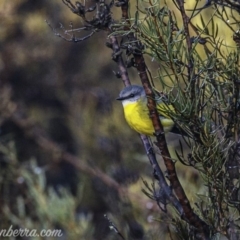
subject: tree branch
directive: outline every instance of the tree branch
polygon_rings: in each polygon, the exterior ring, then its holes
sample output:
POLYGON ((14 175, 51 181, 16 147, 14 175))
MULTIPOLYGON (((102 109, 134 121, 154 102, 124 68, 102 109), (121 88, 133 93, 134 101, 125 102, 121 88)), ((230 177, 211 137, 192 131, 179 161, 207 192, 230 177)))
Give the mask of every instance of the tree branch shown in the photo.
MULTIPOLYGON (((163 127, 160 121, 156 106, 156 103, 154 93, 152 90, 150 82, 147 73, 147 69, 144 58, 142 54, 142 45, 140 41, 136 39, 132 32, 128 34, 129 42, 133 45, 132 49, 134 49, 132 54, 135 60, 136 67, 143 86, 145 90, 148 101, 148 108, 155 132, 155 134, 157 141, 156 145, 157 145, 160 151, 167 169, 168 175, 169 180, 174 191, 183 209, 182 218, 186 220, 189 224, 195 227, 200 233, 202 239, 208 239, 209 235, 209 228, 207 224, 196 215, 191 207, 188 199, 183 189, 176 173, 175 164, 172 160, 169 152, 165 136, 163 127)), ((130 26, 128 11, 126 8, 128 8, 128 0, 126 0, 124 5, 122 6, 122 10, 124 13, 125 20, 129 22, 129 26, 130 26)), ((191 44, 189 36, 188 38, 188 42, 189 54, 191 50, 191 44)), ((186 18, 184 18, 185 24, 185 30, 188 34, 188 28, 186 24, 186 18)), ((193 69, 190 65, 189 70, 193 69)), ((191 74, 191 71, 188 73, 191 74)))

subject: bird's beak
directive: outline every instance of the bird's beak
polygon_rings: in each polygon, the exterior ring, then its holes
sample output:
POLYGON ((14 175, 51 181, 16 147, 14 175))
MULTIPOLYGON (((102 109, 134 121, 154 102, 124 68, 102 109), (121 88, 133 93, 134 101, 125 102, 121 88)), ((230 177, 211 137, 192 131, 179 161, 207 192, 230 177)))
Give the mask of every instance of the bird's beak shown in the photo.
POLYGON ((119 97, 115 99, 119 101, 120 101, 124 99, 125 98, 119 97))

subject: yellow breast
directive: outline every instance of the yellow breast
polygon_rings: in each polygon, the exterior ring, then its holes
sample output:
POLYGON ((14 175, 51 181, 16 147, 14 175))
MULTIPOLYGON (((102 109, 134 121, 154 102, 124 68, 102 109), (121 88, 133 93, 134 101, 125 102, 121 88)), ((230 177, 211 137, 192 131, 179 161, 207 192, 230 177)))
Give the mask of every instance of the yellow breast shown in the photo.
MULTIPOLYGON (((140 100, 136 102, 130 102, 124 106, 124 112, 126 120, 131 128, 132 128, 139 133, 144 134, 149 136, 153 135, 154 131, 152 121, 149 116, 149 112, 145 102, 144 102, 140 100)), ((174 124, 172 120, 168 118, 164 117, 160 117, 161 122, 164 128, 164 132, 169 132, 172 128, 174 124)))

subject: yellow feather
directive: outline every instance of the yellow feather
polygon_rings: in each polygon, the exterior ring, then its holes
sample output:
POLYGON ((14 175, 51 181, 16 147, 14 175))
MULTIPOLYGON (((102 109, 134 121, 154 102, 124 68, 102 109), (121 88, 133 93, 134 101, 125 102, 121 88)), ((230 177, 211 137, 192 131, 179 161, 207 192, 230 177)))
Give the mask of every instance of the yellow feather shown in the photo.
MULTIPOLYGON (((149 136, 153 135, 154 131, 152 121, 149 116, 149 112, 146 103, 146 101, 142 101, 140 98, 138 101, 133 102, 129 102, 123 106, 124 110, 124 114, 127 122, 128 122, 129 126, 139 133, 144 134, 149 136)), ((174 124, 174 123, 166 114, 167 107, 165 106, 164 108, 164 103, 160 102, 157 107, 160 117, 161 122, 164 128, 164 132, 169 132, 172 128, 174 124)))

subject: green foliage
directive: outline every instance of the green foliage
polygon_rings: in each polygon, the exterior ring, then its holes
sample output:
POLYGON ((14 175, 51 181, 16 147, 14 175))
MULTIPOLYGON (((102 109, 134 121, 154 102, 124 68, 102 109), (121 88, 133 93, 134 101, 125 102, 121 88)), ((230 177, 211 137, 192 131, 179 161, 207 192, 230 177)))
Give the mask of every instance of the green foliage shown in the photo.
MULTIPOLYGON (((239 189, 239 178, 232 175, 230 168, 238 168, 236 161, 233 165, 234 158, 238 158, 237 150, 239 142, 239 73, 239 48, 227 44, 219 34, 219 18, 230 28, 233 34, 237 31, 240 21, 236 19, 234 11, 225 9, 221 12, 218 6, 208 20, 200 14, 200 25, 189 25, 197 35, 190 38, 183 28, 183 23, 176 17, 175 12, 160 1, 138 1, 137 18, 132 21, 132 29, 145 46, 145 52, 155 61, 159 64, 158 76, 154 78, 154 83, 160 82, 163 88, 167 91, 168 99, 165 99, 166 103, 172 105, 174 110, 169 109, 168 113, 176 123, 190 138, 183 137, 188 147, 187 151, 182 148, 176 152, 179 161, 185 165, 195 168, 201 174, 202 182, 207 188, 199 208, 201 217, 210 224, 214 232, 226 233, 231 221, 236 221, 239 217, 238 209, 239 205, 238 196, 233 204, 232 197, 234 189, 239 189), (188 40, 190 39, 190 46, 188 40)), ((186 232, 181 221, 177 221, 176 226, 179 232, 186 232)), ((179 238, 187 239, 186 235, 179 238)))

